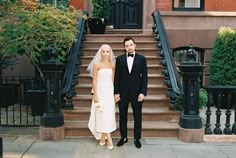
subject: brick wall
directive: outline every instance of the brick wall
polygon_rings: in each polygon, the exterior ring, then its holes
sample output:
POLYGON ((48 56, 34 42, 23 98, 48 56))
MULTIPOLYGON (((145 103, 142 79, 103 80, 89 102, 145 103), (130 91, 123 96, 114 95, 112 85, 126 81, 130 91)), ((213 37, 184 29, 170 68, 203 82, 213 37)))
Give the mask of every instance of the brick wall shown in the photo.
MULTIPOLYGON (((205 0, 205 11, 236 11, 236 0, 205 0)), ((156 0, 156 9, 160 10, 161 11, 172 11, 172 1, 174 0, 156 0)), ((70 5, 74 6, 76 9, 80 9, 83 10, 84 8, 84 0, 70 0, 70 5)))
POLYGON ((208 11, 236 11, 236 0, 205 0, 205 10, 208 11))
POLYGON ((70 5, 74 7, 79 10, 84 10, 84 0, 70 0, 70 5))
POLYGON ((171 11, 172 9, 172 0, 156 0, 156 8, 161 11, 171 11))
MULTIPOLYGON (((236 0, 205 0, 205 11, 236 11, 236 0)), ((171 11, 172 9, 172 0, 156 0, 156 8, 161 11, 171 11)))

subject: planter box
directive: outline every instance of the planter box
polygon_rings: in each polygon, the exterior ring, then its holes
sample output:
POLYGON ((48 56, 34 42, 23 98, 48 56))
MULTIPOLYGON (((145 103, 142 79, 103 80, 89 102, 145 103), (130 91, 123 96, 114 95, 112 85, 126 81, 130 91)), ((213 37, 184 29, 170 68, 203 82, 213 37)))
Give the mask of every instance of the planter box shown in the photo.
POLYGON ((88 26, 91 34, 104 34, 106 29, 106 25, 105 20, 104 20, 100 18, 88 18, 88 26))

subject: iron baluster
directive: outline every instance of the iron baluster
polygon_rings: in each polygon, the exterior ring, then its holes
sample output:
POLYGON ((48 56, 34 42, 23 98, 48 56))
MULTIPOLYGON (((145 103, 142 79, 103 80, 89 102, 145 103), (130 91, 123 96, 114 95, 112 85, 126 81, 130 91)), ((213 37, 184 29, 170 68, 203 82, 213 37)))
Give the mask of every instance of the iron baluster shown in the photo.
MULTIPOLYGON (((236 134, 236 106, 234 106, 235 110, 234 108, 235 115, 234 113, 234 123, 232 127, 232 133, 235 134, 236 134)), ((234 94, 234 96, 235 96, 235 95, 234 94)))
POLYGON ((211 123, 210 124, 211 113, 212 115, 211 110, 210 108, 212 104, 212 93, 209 89, 208 94, 208 100, 206 114, 206 125, 204 126, 206 126, 205 130, 205 134, 212 134, 211 123))
POLYGON ((222 134, 222 131, 220 127, 221 126, 220 121, 221 114, 222 114, 220 109, 222 100, 222 93, 220 92, 216 93, 220 95, 217 96, 217 101, 216 105, 217 109, 215 115, 216 113, 216 122, 215 126, 216 126, 214 130, 214 133, 217 134, 222 134))
POLYGON ((231 93, 226 93, 227 97, 227 109, 225 113, 226 117, 226 124, 225 125, 224 134, 232 134, 232 132, 230 128, 230 117, 231 113, 230 109, 231 101, 232 96, 231 93))

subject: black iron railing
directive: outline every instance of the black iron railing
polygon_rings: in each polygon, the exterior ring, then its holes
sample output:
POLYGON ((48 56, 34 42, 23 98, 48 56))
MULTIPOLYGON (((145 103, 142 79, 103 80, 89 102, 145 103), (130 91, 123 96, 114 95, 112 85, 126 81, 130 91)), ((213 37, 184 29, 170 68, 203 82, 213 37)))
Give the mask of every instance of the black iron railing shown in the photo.
POLYGON ((219 135, 224 134, 228 135, 232 134, 236 134, 236 115, 235 111, 236 99, 236 86, 208 86, 204 88, 207 90, 208 94, 208 100, 206 112, 205 135, 206 134, 215 134, 219 135), (222 111, 226 111, 223 114, 222 111), (231 115, 235 115, 232 118, 231 115), (216 126, 214 128, 213 124, 214 125, 216 126), (214 112, 214 113, 211 112, 215 111, 214 112))
POLYGON ((38 78, 27 76, 1 76, 0 89, 0 125, 3 126, 39 126, 41 121, 41 116, 43 115, 44 107, 44 102, 45 98, 44 96, 45 92, 44 90, 45 88, 43 82, 40 78, 38 78), (39 81, 37 83, 33 82, 35 81, 39 81), (36 93, 34 92, 37 91, 36 93))
MULTIPOLYGON (((82 55, 81 48, 83 47, 84 35, 86 32, 86 20, 85 18, 81 18, 78 22, 78 29, 79 31, 76 37, 76 41, 73 45, 70 52, 69 53, 65 71, 62 82, 63 88, 62 92, 65 97, 65 107, 63 108, 69 109, 73 109, 72 97, 76 95, 75 88, 75 87, 77 83, 78 69, 79 64, 80 66, 80 56, 82 55)), ((84 11, 84 15, 87 15, 86 11, 85 13, 84 11)))
POLYGON ((172 54, 170 49, 167 35, 165 29, 162 19, 160 15, 160 12, 156 10, 152 14, 154 22, 153 31, 154 34, 156 34, 157 46, 159 49, 159 54, 161 58, 161 63, 163 66, 163 71, 162 71, 165 76, 165 82, 167 86, 168 90, 168 96, 170 99, 170 108, 172 109, 176 109, 176 100, 177 96, 181 95, 182 93, 180 81, 176 67, 172 54))

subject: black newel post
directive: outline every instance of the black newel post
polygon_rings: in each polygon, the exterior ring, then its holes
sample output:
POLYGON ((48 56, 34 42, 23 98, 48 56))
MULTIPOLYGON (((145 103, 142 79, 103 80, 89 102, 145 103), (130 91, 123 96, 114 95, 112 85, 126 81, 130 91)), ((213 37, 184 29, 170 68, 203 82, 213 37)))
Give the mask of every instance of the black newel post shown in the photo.
POLYGON ((190 48, 186 54, 186 60, 179 67, 183 80, 183 88, 184 94, 183 98, 184 104, 184 109, 181 115, 180 119, 179 124, 182 128, 193 129, 198 129, 202 128, 202 123, 201 119, 199 115, 199 96, 200 82, 199 84, 200 75, 202 72, 204 67, 197 62, 196 61, 196 54, 191 45, 190 48))
POLYGON ((3 156, 3 146, 2 137, 0 137, 0 158, 4 157, 3 156))
POLYGON ((55 50, 50 50, 48 54, 48 58, 42 62, 41 61, 41 66, 42 68, 46 86, 45 108, 45 112, 42 118, 41 126, 40 131, 40 137, 43 139, 47 139, 56 140, 64 138, 64 126, 63 128, 64 121, 63 114, 61 110, 61 103, 62 105, 61 98, 62 90, 61 83, 63 72, 64 64, 54 57, 56 52, 55 50))
POLYGON ((184 62, 179 66, 183 80, 183 90, 184 94, 183 99, 184 108, 181 114, 179 122, 180 127, 181 127, 179 131, 179 136, 180 140, 182 140, 186 142, 202 142, 204 133, 204 131, 202 127, 202 121, 200 116, 199 115, 199 99, 200 79, 200 75, 202 72, 204 67, 197 62, 196 61, 196 53, 192 46, 190 44, 190 48, 186 54, 186 58, 184 62))

